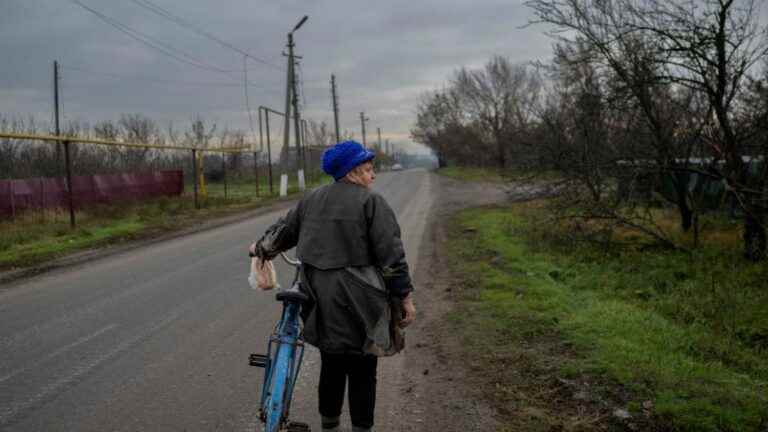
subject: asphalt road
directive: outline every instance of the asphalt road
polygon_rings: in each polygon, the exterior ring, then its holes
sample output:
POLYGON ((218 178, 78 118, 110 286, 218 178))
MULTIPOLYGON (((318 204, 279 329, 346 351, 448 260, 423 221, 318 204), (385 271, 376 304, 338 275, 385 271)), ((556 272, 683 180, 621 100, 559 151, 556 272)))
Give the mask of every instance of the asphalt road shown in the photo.
MULTIPOLYGON (((246 281, 248 269, 247 245, 282 213, 269 213, 249 220, 124 252, 66 269, 59 269, 0 289, 0 431, 233 431, 260 430, 257 410, 263 371, 246 365, 249 352, 266 352, 266 339, 281 311, 274 294, 251 290, 246 281)), ((425 171, 411 170, 378 175, 375 186, 399 215, 409 263, 415 268, 424 228, 433 196, 431 175, 425 171)), ((398 371, 407 354, 380 361, 377 429, 396 431, 398 371)), ((313 430, 320 431, 316 410, 316 384, 319 357, 314 349, 307 352, 291 411, 295 419, 311 422, 313 430)), ((277 266, 281 283, 286 286, 293 273, 282 263, 277 266)))

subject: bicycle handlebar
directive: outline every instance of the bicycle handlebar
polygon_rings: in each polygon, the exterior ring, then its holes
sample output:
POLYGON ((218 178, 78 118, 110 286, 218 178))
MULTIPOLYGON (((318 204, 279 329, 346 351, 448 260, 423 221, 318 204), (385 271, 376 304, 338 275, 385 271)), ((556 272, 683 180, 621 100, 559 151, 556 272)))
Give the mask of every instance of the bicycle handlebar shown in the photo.
MULTIPOLYGON (((288 256, 285 252, 280 252, 280 255, 286 263, 291 265, 295 267, 299 267, 301 265, 301 261, 297 259, 293 259, 288 256)), ((256 257, 257 255, 249 251, 249 257, 256 257)))
POLYGON ((298 259, 293 259, 289 257, 288 256, 285 252, 281 252, 280 254, 284 261, 289 264, 293 266, 298 267, 302 264, 301 263, 298 259))

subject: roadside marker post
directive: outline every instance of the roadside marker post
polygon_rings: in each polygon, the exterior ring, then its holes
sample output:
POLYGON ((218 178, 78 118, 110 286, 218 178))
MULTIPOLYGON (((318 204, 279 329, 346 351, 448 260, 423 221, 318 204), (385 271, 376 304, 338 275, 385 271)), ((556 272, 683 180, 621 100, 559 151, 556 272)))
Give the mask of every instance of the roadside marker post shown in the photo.
POLYGON ((280 197, 284 197, 287 196, 288 182, 288 175, 286 174, 281 174, 280 181, 280 197))

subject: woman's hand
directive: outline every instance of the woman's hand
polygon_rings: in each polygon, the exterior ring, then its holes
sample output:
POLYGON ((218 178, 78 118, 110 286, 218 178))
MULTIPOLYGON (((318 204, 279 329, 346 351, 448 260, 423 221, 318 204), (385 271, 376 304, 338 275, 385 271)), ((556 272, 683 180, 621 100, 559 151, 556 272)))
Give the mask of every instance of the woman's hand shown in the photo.
POLYGON ((412 296, 410 292, 402 301, 404 316, 402 320, 398 324, 400 328, 404 328, 411 324, 415 320, 416 314, 416 309, 413 303, 412 296))

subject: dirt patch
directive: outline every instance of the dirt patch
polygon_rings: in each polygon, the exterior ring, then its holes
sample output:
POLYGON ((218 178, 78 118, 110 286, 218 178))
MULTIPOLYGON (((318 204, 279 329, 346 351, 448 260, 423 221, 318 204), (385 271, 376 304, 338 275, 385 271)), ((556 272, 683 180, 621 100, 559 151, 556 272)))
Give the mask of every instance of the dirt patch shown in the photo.
POLYGON ((436 191, 439 195, 431 212, 432 223, 426 231, 420 252, 419 267, 414 273, 418 288, 414 295, 419 317, 408 335, 407 379, 400 390, 402 419, 398 431, 571 431, 661 430, 648 423, 643 411, 650 411, 652 407, 640 407, 640 413, 629 413, 619 408, 628 400, 622 388, 594 377, 563 378, 560 373, 560 362, 578 354, 554 332, 527 337, 478 333, 469 337, 484 338, 490 349, 473 351, 464 344, 468 333, 457 331, 456 324, 449 321, 449 315, 470 315, 475 312, 461 300, 474 290, 470 282, 451 272, 452 265, 444 247, 450 235, 462 235, 449 232, 448 221, 451 215, 464 208, 526 200, 548 192, 546 187, 518 188, 508 185, 488 183, 467 183, 436 175, 436 191))
POLYGON ((455 302, 450 293, 451 277, 447 272, 446 256, 439 251, 445 240, 445 220, 454 212, 464 207, 488 204, 508 200, 507 186, 490 183, 466 183, 436 175, 433 179, 436 198, 428 220, 435 221, 426 227, 419 254, 419 267, 412 273, 417 289, 414 294, 414 300, 418 311, 417 320, 407 332, 407 359, 399 392, 397 431, 495 431, 498 426, 494 409, 478 395, 477 380, 471 375, 475 373, 463 364, 460 340, 452 335, 446 320, 447 314, 455 308, 455 302))

